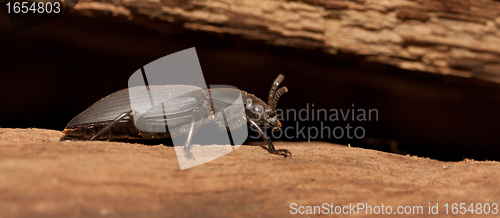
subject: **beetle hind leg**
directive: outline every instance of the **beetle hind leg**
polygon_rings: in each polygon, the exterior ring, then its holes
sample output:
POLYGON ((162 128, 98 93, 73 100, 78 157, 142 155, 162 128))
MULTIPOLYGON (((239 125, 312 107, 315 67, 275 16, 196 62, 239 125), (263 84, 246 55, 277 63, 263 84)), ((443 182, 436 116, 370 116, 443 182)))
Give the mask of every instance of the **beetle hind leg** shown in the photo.
POLYGON ((121 120, 125 118, 126 117, 131 115, 132 111, 128 111, 121 114, 117 117, 110 123, 100 130, 94 135, 87 140, 91 141, 94 140, 98 140, 99 138, 105 134, 121 120))

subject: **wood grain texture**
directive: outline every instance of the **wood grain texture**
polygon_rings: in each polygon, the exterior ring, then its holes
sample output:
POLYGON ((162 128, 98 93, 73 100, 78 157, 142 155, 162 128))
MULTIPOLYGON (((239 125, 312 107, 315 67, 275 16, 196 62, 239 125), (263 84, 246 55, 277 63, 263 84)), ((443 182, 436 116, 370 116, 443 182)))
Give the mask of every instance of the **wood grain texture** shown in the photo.
MULTIPOLYGON (((259 146, 241 146, 233 152, 210 162, 185 170, 180 170, 174 148, 161 145, 150 146, 138 144, 98 141, 58 142, 61 132, 41 129, 10 129, 2 128, 0 134, 0 217, 126 217, 296 217, 292 203, 302 206, 321 206, 325 203, 335 206, 355 206, 359 203, 380 207, 391 207, 393 217, 406 217, 410 215, 396 215, 399 206, 421 206, 422 210, 414 217, 431 217, 428 208, 439 203, 439 217, 455 217, 451 210, 451 204, 457 202, 474 203, 491 204, 490 216, 495 216, 493 203, 500 203, 500 163, 496 161, 478 161, 467 159, 457 162, 446 162, 415 156, 406 156, 371 150, 319 142, 276 142, 277 147, 289 149, 294 154, 292 158, 285 158, 269 154, 259 146), (448 216, 445 206, 448 202, 448 216)), ((360 209, 359 217, 375 216, 373 211, 360 209)), ((466 217, 474 217, 469 210, 466 217)))
POLYGON ((338 51, 358 54, 370 61, 380 62, 406 69, 464 77, 476 78, 500 83, 500 34, 498 30, 500 23, 500 2, 491 0, 358 0, 304 0, 300 1, 274 0, 155 0, 81 0, 72 12, 88 16, 95 16, 103 13, 123 17, 147 27, 154 21, 179 22, 189 29, 235 35, 254 40, 262 40, 273 45, 315 49, 335 55, 338 51), (146 17, 150 19, 142 19, 138 17, 146 17))

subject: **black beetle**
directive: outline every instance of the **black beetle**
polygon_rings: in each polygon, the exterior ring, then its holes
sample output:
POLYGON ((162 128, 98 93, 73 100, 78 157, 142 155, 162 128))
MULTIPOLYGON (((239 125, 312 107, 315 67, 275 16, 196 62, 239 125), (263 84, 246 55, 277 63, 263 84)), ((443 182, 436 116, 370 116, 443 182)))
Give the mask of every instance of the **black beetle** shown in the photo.
MULTIPOLYGON (((147 86, 147 90, 134 87, 118 91, 103 98, 75 117, 67 124, 64 130, 65 135, 61 140, 70 140, 86 139, 90 140, 107 139, 113 140, 128 139, 158 139, 174 137, 181 135, 187 135, 187 139, 184 145, 184 150, 187 157, 193 157, 189 151, 192 137, 199 126, 204 124, 199 122, 200 118, 205 118, 214 115, 214 108, 231 107, 231 96, 237 95, 242 97, 244 106, 243 119, 230 114, 225 116, 222 122, 232 119, 246 120, 258 131, 269 147, 262 146, 272 154, 282 155, 287 157, 292 155, 287 149, 276 149, 269 138, 265 133, 262 126, 269 127, 276 131, 280 130, 281 124, 275 110, 279 98, 289 90, 285 87, 278 88, 284 77, 281 73, 273 83, 266 103, 252 94, 237 89, 223 88, 202 89, 196 86, 180 85, 147 86), (166 96, 177 95, 175 98, 162 102, 160 106, 156 106, 142 114, 139 114, 131 108, 131 99, 147 102, 151 96, 152 92, 155 96, 162 95, 166 96), (165 129, 167 116, 175 118, 175 122, 170 121, 166 132, 165 129), (134 116, 141 116, 134 120, 134 116), (138 128, 141 123, 142 128, 138 128)), ((239 127, 246 122, 239 122, 239 127)), ((212 122, 220 122, 213 119, 212 122)), ((219 126, 224 126, 223 122, 219 126)))

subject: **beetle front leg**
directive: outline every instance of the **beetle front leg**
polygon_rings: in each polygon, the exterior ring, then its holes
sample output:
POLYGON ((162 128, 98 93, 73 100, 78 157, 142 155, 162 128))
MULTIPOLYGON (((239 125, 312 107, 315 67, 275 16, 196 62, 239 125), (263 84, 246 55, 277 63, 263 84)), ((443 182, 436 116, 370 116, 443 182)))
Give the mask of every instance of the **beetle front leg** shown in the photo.
POLYGON ((275 148, 268 136, 267 136, 262 128, 252 120, 251 119, 247 119, 253 127, 257 129, 261 135, 263 139, 264 139, 268 146, 268 148, 261 146, 266 149, 269 153, 279 155, 283 155, 285 158, 289 156, 291 157, 293 155, 288 150, 284 149, 275 149, 275 148))

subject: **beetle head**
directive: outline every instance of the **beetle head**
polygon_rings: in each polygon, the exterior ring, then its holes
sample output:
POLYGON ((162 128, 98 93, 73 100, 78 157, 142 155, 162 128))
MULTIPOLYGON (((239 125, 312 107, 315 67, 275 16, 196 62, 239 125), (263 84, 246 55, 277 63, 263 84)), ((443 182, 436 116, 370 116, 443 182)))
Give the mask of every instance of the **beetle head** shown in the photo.
POLYGON ((277 114, 275 110, 278 101, 281 96, 289 90, 285 87, 282 87, 276 91, 282 81, 283 81, 284 77, 281 73, 274 82, 271 88, 269 95, 268 103, 267 104, 260 99, 252 95, 249 95, 246 101, 247 112, 247 116, 254 121, 260 125, 272 128, 275 131, 279 131, 282 125, 277 114))
POLYGON ((271 109, 271 107, 258 98, 253 95, 248 95, 246 101, 246 109, 247 117, 255 122, 261 126, 269 127, 276 131, 280 130, 281 124, 275 111, 271 109))

